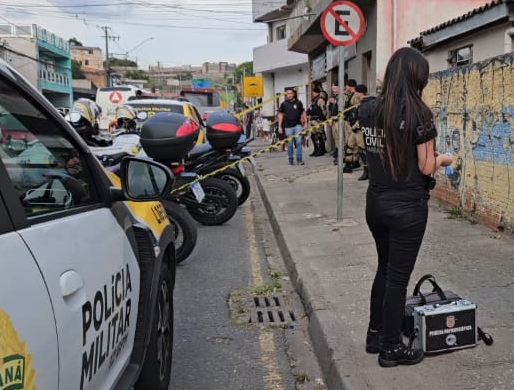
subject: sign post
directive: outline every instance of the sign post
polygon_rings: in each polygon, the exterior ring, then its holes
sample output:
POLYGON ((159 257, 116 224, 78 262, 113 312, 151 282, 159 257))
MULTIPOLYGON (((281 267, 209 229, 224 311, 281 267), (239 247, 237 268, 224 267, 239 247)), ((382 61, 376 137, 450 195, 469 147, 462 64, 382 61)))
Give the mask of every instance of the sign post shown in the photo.
MULTIPOLYGON (((353 44, 360 38, 364 31, 365 27, 365 21, 363 13, 356 5, 349 1, 344 0, 331 3, 323 12, 321 16, 321 29, 325 38, 334 45, 339 47, 338 83, 339 87, 339 98, 338 103, 339 111, 344 110, 344 78, 345 58, 344 47, 353 44)), ((338 117, 338 157, 337 180, 337 220, 343 220, 343 172, 345 140, 344 127, 344 117, 338 117)))

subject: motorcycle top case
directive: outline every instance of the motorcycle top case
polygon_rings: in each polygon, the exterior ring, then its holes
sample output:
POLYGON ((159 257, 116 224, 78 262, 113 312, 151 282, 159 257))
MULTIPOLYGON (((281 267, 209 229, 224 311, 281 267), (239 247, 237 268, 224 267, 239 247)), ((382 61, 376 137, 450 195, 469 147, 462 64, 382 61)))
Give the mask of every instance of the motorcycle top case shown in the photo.
POLYGON ((242 133, 242 127, 236 118, 230 114, 222 112, 213 112, 207 117, 206 124, 206 138, 213 148, 218 149, 224 149, 231 148, 237 144, 242 133))
POLYGON ((195 121, 181 114, 165 112, 160 112, 145 120, 141 129, 140 140, 141 145, 146 154, 157 161, 166 162, 180 162, 188 153, 193 147, 198 137, 199 131, 199 126, 195 121))
POLYGON ((466 300, 459 300, 445 304, 434 304, 421 306, 414 308, 413 315, 415 334, 416 336, 413 342, 413 348, 422 349, 426 353, 430 353, 441 352, 477 346, 477 313, 475 304, 466 300))

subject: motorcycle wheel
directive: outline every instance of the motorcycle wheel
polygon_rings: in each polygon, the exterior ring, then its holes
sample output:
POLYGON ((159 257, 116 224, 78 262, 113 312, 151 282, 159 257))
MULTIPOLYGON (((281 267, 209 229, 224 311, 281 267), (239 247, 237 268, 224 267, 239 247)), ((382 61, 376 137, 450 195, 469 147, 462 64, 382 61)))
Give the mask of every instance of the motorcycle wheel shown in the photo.
POLYGON ((161 200, 161 202, 166 211, 169 220, 173 227, 175 236, 175 256, 177 264, 185 260, 192 252, 195 247, 197 240, 197 230, 196 225, 190 214, 179 205, 169 200, 161 200))
POLYGON ((238 170, 234 169, 228 169, 215 176, 229 183, 234 189, 238 198, 238 206, 242 205, 248 198, 250 194, 250 183, 249 179, 241 174, 238 170))
MULTIPOLYGON (((216 178, 207 178, 200 182, 203 188, 205 195, 201 207, 187 204, 187 208, 192 218, 206 226, 220 225, 228 221, 236 212, 238 205, 238 201, 236 193, 231 185, 220 179, 216 178)), ((193 197, 192 193, 187 196, 193 197)))

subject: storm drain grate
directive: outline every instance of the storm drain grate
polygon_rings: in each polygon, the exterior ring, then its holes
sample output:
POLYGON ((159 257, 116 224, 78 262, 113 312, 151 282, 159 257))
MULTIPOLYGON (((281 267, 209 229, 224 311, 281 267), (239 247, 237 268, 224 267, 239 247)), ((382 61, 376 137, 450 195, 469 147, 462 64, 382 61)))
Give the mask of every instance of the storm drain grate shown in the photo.
POLYGON ((249 311, 250 316, 247 323, 277 325, 287 325, 296 323, 296 315, 292 309, 287 304, 283 295, 273 294, 275 295, 259 295, 253 296, 253 304, 249 311))

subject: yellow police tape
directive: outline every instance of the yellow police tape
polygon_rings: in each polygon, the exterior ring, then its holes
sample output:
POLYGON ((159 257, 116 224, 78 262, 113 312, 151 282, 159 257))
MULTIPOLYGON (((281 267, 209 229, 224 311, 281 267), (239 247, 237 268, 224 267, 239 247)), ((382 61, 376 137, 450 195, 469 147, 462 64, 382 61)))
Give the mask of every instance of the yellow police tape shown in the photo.
POLYGON ((215 176, 224 171, 236 167, 240 163, 257 157, 286 143, 291 141, 295 138, 303 136, 312 132, 336 119, 340 118, 347 112, 356 108, 360 104, 356 104, 341 111, 337 114, 315 125, 305 129, 299 133, 288 137, 262 149, 248 156, 243 157, 238 160, 224 166, 216 170, 200 176, 194 180, 183 185, 171 191, 171 194, 181 191, 194 184, 207 178, 215 176))
POLYGON ((265 104, 272 102, 277 99, 285 95, 286 91, 282 93, 276 94, 275 96, 249 108, 238 113, 234 115, 236 118, 240 120, 246 113, 254 111, 258 108, 262 107, 265 104))

